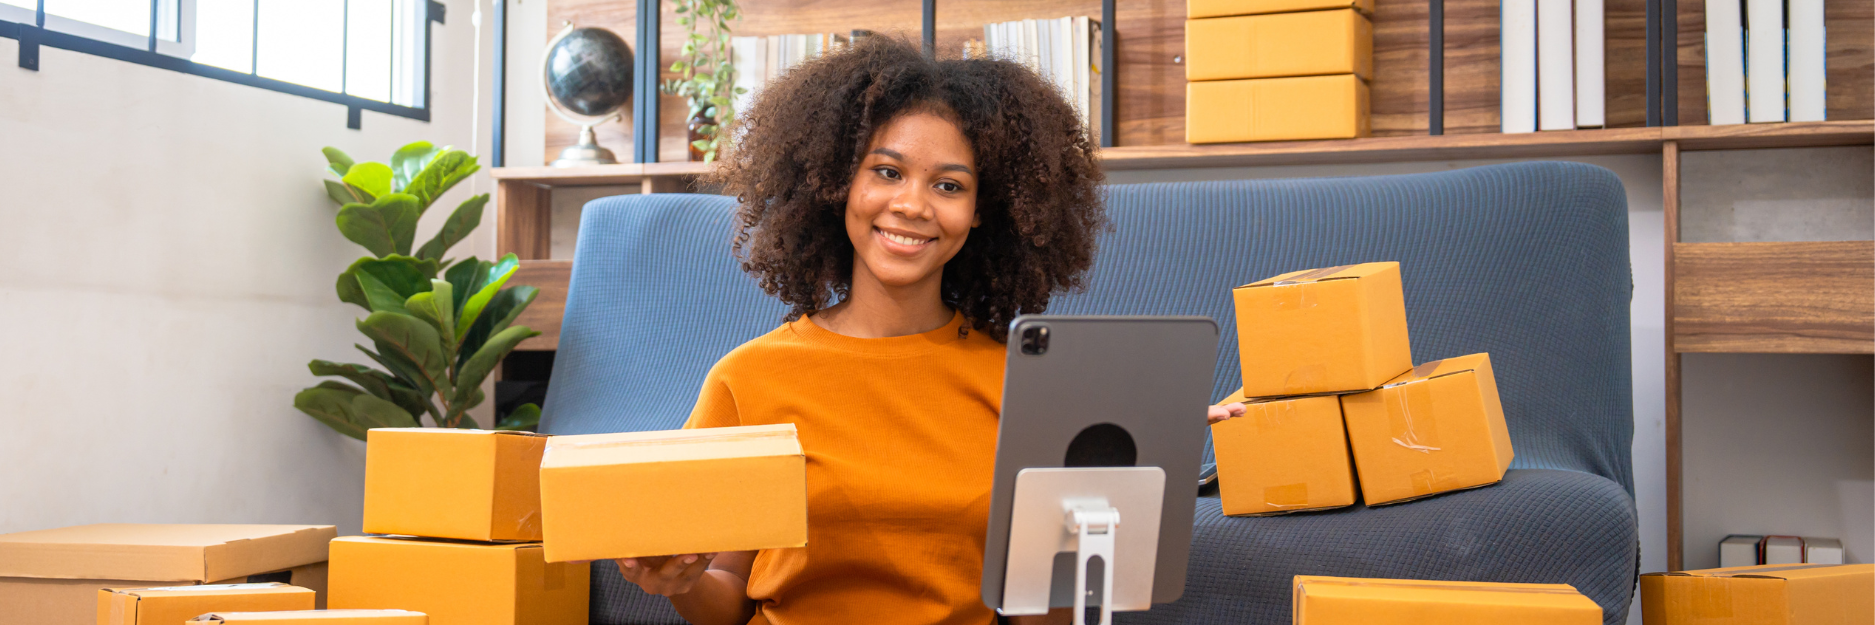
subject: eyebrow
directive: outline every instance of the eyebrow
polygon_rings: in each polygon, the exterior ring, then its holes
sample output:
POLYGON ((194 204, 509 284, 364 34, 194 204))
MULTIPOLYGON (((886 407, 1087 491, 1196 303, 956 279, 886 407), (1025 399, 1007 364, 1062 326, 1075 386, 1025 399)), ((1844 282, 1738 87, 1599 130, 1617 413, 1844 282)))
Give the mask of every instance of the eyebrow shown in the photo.
MULTIPOLYGON (((936 168, 941 171, 957 171, 975 176, 974 171, 966 165, 954 163, 945 163, 936 168)), ((876 148, 869 153, 886 156, 898 160, 905 160, 904 155, 894 150, 887 148, 876 148)))

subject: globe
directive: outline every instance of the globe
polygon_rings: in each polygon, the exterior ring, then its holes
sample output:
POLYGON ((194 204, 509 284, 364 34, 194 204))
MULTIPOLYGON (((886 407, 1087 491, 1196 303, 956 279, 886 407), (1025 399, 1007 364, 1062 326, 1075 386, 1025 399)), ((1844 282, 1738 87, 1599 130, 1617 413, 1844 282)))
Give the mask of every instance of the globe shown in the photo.
POLYGON ((603 28, 568 26, 549 42, 543 61, 543 81, 548 102, 560 117, 582 126, 579 143, 563 152, 553 166, 568 166, 615 163, 612 152, 596 144, 592 127, 610 119, 632 100, 633 54, 626 42, 616 34, 603 28))

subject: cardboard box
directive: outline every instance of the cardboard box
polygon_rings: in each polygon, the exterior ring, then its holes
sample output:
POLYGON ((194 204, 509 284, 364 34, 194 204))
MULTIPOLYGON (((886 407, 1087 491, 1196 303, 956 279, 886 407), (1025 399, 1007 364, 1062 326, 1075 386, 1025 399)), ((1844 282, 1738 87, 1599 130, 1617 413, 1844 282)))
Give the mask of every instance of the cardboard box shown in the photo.
POLYGON ((1195 82, 1187 83, 1187 142, 1194 144, 1270 141, 1343 139, 1369 136, 1369 86, 1355 75, 1344 75, 1195 82))
POLYGON ((313 590, 277 583, 176 586, 132 589, 105 589, 98 591, 96 621, 100 625, 175 625, 205 613, 219 611, 254 611, 313 610, 316 596, 313 590))
POLYGON ((1293 621, 1296 625, 1415 625, 1435 623, 1546 625, 1598 625, 1604 622, 1601 607, 1569 585, 1430 581, 1296 576, 1294 580, 1293 621))
POLYGON ((801 547, 807 542, 805 459, 793 424, 552 437, 540 468, 546 559, 551 562, 801 547))
POLYGON ((368 431, 363 530, 368 533, 405 535, 485 541, 541 541, 538 469, 547 436, 526 432, 431 428, 381 428, 368 431))
POLYGON ((1188 80, 1195 81, 1342 74, 1353 74, 1363 79, 1371 79, 1373 63, 1372 26, 1368 19, 1351 8, 1335 10, 1187 20, 1185 66, 1188 80))
POLYGON ((426 613, 433 625, 521 625, 526 624, 583 625, 587 623, 591 567, 585 564, 545 563, 540 543, 494 544, 408 538, 357 537, 335 538, 331 544, 330 606, 334 609, 403 609, 426 613))
POLYGON ((1875 564, 1830 565, 1826 564, 1799 564, 1795 565, 1767 565, 1646 574, 1640 576, 1641 606, 1645 625, 1868 625, 1875 622, 1875 564))
POLYGON ((324 600, 326 545, 337 533, 331 525, 186 525, 98 524, 0 535, 0 607, 0 625, 94 622, 100 588, 132 588, 211 583, 284 582, 316 591, 316 605, 324 600))
POLYGON ((402 610, 318 610, 314 611, 242 612, 218 612, 201 615, 192 621, 230 625, 264 624, 269 625, 428 625, 429 619, 424 613, 402 610))
POLYGON ((1233 291, 1245 397, 1252 398, 1370 390, 1412 369, 1399 267, 1397 262, 1378 262, 1293 272, 1239 287, 1233 291))
POLYGON ((1406 501, 1444 492, 1498 483, 1514 456, 1488 354, 1473 354, 1423 364, 1372 392, 1341 396, 1344 418, 1365 503, 1370 506, 1406 501))
MULTIPOLYGON (((1248 403, 1244 414, 1211 426, 1223 513, 1229 515, 1271 515, 1348 506, 1355 502, 1354 476, 1338 398, 1331 396, 1316 396, 1291 399, 1248 403)), ((1243 401, 1240 392, 1219 405, 1243 401)))
POLYGON ((1350 8, 1356 9, 1363 13, 1372 14, 1374 9, 1373 0, 1188 0, 1188 17, 1193 19, 1243 15, 1350 8))

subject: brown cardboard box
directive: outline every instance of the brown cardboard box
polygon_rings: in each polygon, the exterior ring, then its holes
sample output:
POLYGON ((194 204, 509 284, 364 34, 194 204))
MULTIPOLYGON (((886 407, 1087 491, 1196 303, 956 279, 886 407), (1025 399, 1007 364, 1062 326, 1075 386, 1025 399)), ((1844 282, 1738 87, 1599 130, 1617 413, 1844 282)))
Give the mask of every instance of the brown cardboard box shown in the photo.
POLYGON ((793 424, 552 437, 541 466, 541 490, 546 559, 551 562, 800 547, 807 542, 805 459, 793 424))
MULTIPOLYGON (((1344 507, 1355 503, 1354 478, 1339 401, 1331 395, 1247 403, 1245 414, 1210 426, 1216 456, 1218 481, 1223 512, 1228 515, 1269 515, 1344 507)), ((1219 403, 1242 402, 1241 392, 1219 403)))
POLYGON ((1766 565, 1647 574, 1640 576, 1642 620, 1647 625, 1868 625, 1875 622, 1875 564, 1790 564, 1766 565))
POLYGON ((1297 625, 1411 625, 1434 624, 1601 625, 1604 613, 1598 604, 1579 593, 1574 587, 1563 584, 1526 584, 1342 578, 1309 576, 1294 577, 1293 622, 1297 625))
POLYGON ((1379 262, 1292 272, 1239 287, 1233 291, 1245 395, 1252 398, 1370 390, 1412 368, 1399 266, 1396 262, 1379 262))
POLYGON ((404 609, 426 613, 433 625, 583 625, 587 623, 591 567, 584 564, 544 563, 540 543, 499 544, 408 538, 342 537, 331 542, 330 606, 335 609, 404 609))
POLYGON ((319 604, 324 601, 326 545, 337 533, 331 525, 183 525, 97 524, 0 535, 0 607, 0 625, 93 622, 96 615, 98 591, 105 588, 132 588, 190 584, 277 581, 315 590, 319 604))
POLYGON ((1365 503, 1370 506, 1410 500, 1448 491, 1484 486, 1501 480, 1514 455, 1488 355, 1477 354, 1424 363, 1374 391, 1341 396, 1345 423, 1365 503))
POLYGON ((1366 137, 1370 132, 1370 99, 1368 83, 1351 74, 1340 75, 1187 82, 1187 143, 1196 144, 1272 141, 1344 139, 1366 137))
POLYGON ((244 612, 220 612, 201 615, 193 621, 226 625, 247 625, 251 624, 272 625, 427 625, 429 621, 424 613, 402 610, 318 610, 314 611, 244 612))
POLYGON ((308 589, 277 583, 177 586, 129 589, 104 589, 97 592, 97 625, 174 625, 208 612, 221 611, 255 611, 310 610, 314 608, 315 592, 308 589))
POLYGON ((1368 19, 1352 8, 1333 10, 1187 20, 1185 67, 1188 80, 1197 81, 1341 74, 1353 74, 1363 79, 1371 79, 1373 64, 1372 27, 1368 19))
POLYGON ((525 432, 430 428, 381 428, 368 431, 363 528, 364 532, 484 541, 540 541, 539 464, 547 436, 525 432))
POLYGON ((1193 19, 1241 15, 1262 14, 1349 8, 1357 9, 1363 13, 1372 14, 1374 9, 1373 0, 1188 0, 1188 17, 1193 19))

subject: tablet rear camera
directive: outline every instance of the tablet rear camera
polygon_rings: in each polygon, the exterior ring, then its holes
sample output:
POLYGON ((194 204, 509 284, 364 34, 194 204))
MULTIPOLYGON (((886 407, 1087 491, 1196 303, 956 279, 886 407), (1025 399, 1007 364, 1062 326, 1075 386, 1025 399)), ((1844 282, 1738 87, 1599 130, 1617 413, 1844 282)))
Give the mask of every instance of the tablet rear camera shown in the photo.
POLYGON ((1029 325, 1022 328, 1020 332, 1021 350, 1023 354, 1038 356, 1046 353, 1049 345, 1049 330, 1046 326, 1036 325, 1029 325))

